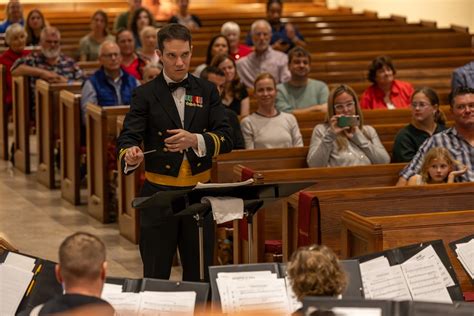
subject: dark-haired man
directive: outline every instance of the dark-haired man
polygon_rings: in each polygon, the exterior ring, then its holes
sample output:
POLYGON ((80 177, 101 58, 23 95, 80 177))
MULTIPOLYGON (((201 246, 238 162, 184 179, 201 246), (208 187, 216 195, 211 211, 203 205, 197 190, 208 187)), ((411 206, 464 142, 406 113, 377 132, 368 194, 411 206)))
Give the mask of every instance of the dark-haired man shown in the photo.
MULTIPOLYGON (((125 119, 123 130, 117 141, 117 148, 124 173, 129 174, 145 159, 145 181, 140 196, 149 196, 160 191, 192 188, 199 182, 206 182, 210 180, 210 170, 213 157, 232 150, 231 129, 228 123, 215 85, 207 81, 194 77, 188 73, 192 51, 190 31, 184 26, 179 24, 167 24, 158 33, 158 54, 163 65, 163 71, 157 78, 135 89, 132 95, 131 108, 125 119), (145 158, 144 151, 149 153, 145 158), (143 148, 139 147, 143 141, 143 148)), ((169 279, 173 257, 178 246, 183 268, 183 281, 196 281, 200 280, 199 271, 198 232, 195 220, 190 217, 163 217, 163 211, 152 208, 140 211, 140 251, 144 267, 144 277, 169 279)), ((204 224, 205 266, 212 264, 214 243, 213 241, 214 229, 212 218, 208 217, 204 224)))

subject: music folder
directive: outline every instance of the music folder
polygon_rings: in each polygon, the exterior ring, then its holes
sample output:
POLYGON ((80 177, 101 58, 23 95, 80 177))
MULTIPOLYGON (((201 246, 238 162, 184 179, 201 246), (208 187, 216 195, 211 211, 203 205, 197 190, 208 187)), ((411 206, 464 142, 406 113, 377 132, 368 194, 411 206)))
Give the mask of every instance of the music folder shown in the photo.
POLYGON ((332 315, 336 316, 340 315, 363 316, 369 315, 374 316, 390 316, 395 315, 396 307, 396 303, 392 301, 382 300, 345 299, 339 299, 335 297, 327 297, 307 296, 302 299, 303 306, 302 310, 304 315, 310 315, 315 312, 315 315, 320 315, 316 312, 320 311, 322 315, 327 315, 323 312, 332 312, 332 315))
POLYGON ((474 234, 473 234, 457 240, 453 241, 449 243, 449 246, 454 253, 460 262, 462 267, 466 274, 470 277, 472 285, 473 283, 474 285, 474 278, 471 277, 471 275, 464 264, 461 260, 459 260, 459 255, 456 250, 457 250, 459 244, 461 244, 469 242, 474 239, 474 234))

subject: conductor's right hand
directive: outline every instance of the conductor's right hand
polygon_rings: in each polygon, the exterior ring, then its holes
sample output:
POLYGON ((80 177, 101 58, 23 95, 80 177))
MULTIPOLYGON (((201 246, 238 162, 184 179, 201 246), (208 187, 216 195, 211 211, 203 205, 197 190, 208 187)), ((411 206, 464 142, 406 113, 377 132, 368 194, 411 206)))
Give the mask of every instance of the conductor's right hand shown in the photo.
POLYGON ((129 165, 135 165, 139 164, 143 161, 144 157, 144 155, 141 149, 137 146, 133 146, 133 147, 128 148, 124 156, 124 158, 125 162, 129 165))

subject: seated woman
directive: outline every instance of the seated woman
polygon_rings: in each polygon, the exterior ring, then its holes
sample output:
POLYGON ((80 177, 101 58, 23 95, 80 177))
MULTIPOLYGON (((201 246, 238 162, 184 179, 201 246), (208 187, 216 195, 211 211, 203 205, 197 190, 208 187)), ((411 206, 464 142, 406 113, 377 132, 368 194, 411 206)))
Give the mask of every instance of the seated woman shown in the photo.
POLYGON ((410 99, 414 89, 410 83, 394 79, 396 71, 389 56, 379 56, 373 60, 369 68, 368 79, 373 84, 365 90, 361 98, 361 109, 384 109, 407 108, 410 104, 410 99))
POLYGON ((23 14, 23 9, 21 4, 19 0, 9 0, 5 7, 5 15, 3 15, 7 18, 2 22, 0 22, 0 33, 5 33, 7 28, 11 25, 18 23, 22 25, 23 27, 24 23, 23 14))
POLYGON ((23 27, 17 23, 8 27, 5 36, 5 42, 9 47, 0 57, 0 64, 4 65, 5 70, 6 86, 6 93, 2 96, 3 98, 4 106, 10 111, 12 104, 12 79, 10 70, 12 66, 16 60, 29 54, 29 51, 24 50, 25 47, 27 34, 23 27))
POLYGON ((37 9, 32 9, 29 13, 26 20, 25 29, 27 33, 27 37, 26 46, 35 46, 39 45, 40 35, 41 31, 47 24, 44 16, 41 11, 37 9))
POLYGON ((408 185, 438 184, 443 183, 455 183, 455 177, 464 174, 467 170, 467 166, 465 166, 453 159, 448 150, 442 147, 434 147, 425 155, 423 163, 421 167, 420 174, 413 175, 408 181, 408 185))
POLYGON ((116 40, 119 47, 122 58, 122 69, 137 79, 142 81, 143 75, 143 67, 147 64, 141 57, 136 54, 135 49, 135 44, 134 40, 133 35, 128 29, 123 29, 118 31, 116 35, 116 40))
POLYGON ((240 28, 238 24, 234 22, 230 21, 223 24, 221 28, 221 34, 225 36, 229 43, 229 55, 233 60, 237 60, 241 58, 246 56, 252 52, 252 48, 246 45, 240 43, 240 28))
POLYGON ((226 81, 223 94, 221 95, 222 103, 239 115, 243 117, 249 115, 250 102, 247 90, 241 81, 236 70, 236 65, 234 60, 229 55, 219 54, 212 59, 211 66, 218 68, 224 72, 226 81))
POLYGON ((338 296, 342 294, 347 285, 347 277, 334 252, 326 246, 322 245, 313 245, 308 247, 302 247, 292 254, 287 270, 288 277, 293 291, 299 301, 308 296, 338 296))
POLYGON ((108 29, 107 31, 108 19, 107 14, 101 10, 97 10, 92 16, 90 26, 91 32, 83 37, 80 41, 79 46, 80 61, 97 61, 99 54, 99 48, 101 44, 107 40, 110 41, 114 41, 115 39, 113 35, 109 34, 108 29))
POLYGON ((434 90, 430 88, 425 87, 416 90, 413 94, 411 100, 412 118, 411 123, 399 131, 396 136, 393 149, 393 162, 409 162, 414 157, 422 143, 429 137, 446 129, 445 124, 445 114, 439 110, 439 100, 438 96, 434 90))
POLYGON ((155 22, 154 17, 148 9, 141 7, 133 12, 130 19, 128 24, 128 28, 132 33, 134 37, 135 41, 135 48, 140 48, 142 45, 140 38, 140 34, 143 29, 147 26, 154 26, 155 22))
POLYGON ((308 167, 347 166, 378 164, 389 163, 390 157, 381 142, 374 128, 363 124, 363 119, 362 112, 359 106, 357 95, 352 88, 346 85, 341 85, 331 91, 328 100, 328 109, 327 118, 325 123, 316 125, 313 131, 307 158, 308 167))
POLYGON ((258 108, 256 112, 244 118, 241 122, 242 133, 244 138, 246 149, 303 147, 303 142, 296 118, 292 114, 280 112, 275 108, 276 90, 276 82, 270 73, 261 73, 255 80, 254 87, 258 108))
POLYGON ((159 64, 159 58, 156 53, 157 43, 157 29, 152 26, 147 26, 141 31, 140 36, 142 47, 137 51, 141 58, 147 62, 147 64, 159 64))
POLYGON ((228 41, 226 37, 222 35, 217 35, 212 37, 209 43, 207 50, 205 63, 200 65, 196 67, 193 73, 194 76, 199 77, 203 69, 210 65, 212 60, 216 55, 221 54, 228 54, 229 50, 229 45, 228 41))

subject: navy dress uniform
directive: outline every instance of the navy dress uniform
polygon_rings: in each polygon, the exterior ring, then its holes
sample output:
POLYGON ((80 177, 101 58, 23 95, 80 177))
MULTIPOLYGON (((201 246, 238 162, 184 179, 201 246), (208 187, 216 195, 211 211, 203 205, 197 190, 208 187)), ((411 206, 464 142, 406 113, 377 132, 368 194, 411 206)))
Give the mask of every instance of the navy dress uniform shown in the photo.
MULTIPOLYGON (((162 72, 158 77, 134 90, 130 110, 124 121, 123 129, 117 140, 117 148, 123 171, 127 174, 131 172, 126 165, 123 158, 127 148, 143 145, 143 151, 157 150, 145 156, 145 182, 140 194, 144 196, 149 196, 159 191, 193 187, 198 182, 206 182, 210 180, 210 171, 213 157, 232 150, 231 131, 216 87, 211 83, 188 74, 187 78, 180 83, 172 83, 162 72), (165 145, 165 139, 171 136, 166 130, 183 129, 189 132, 202 135, 205 145, 205 153, 198 156, 196 152, 191 148, 183 152, 170 152, 165 145)), ((198 232, 196 222, 192 217, 172 218, 163 219, 158 209, 143 209, 140 215, 140 251, 144 267, 144 277, 169 279, 173 257, 178 246, 183 267, 183 281, 199 281, 199 271, 198 232)), ((214 224, 211 216, 205 220, 204 229, 205 266, 212 264, 214 244, 214 224)))

